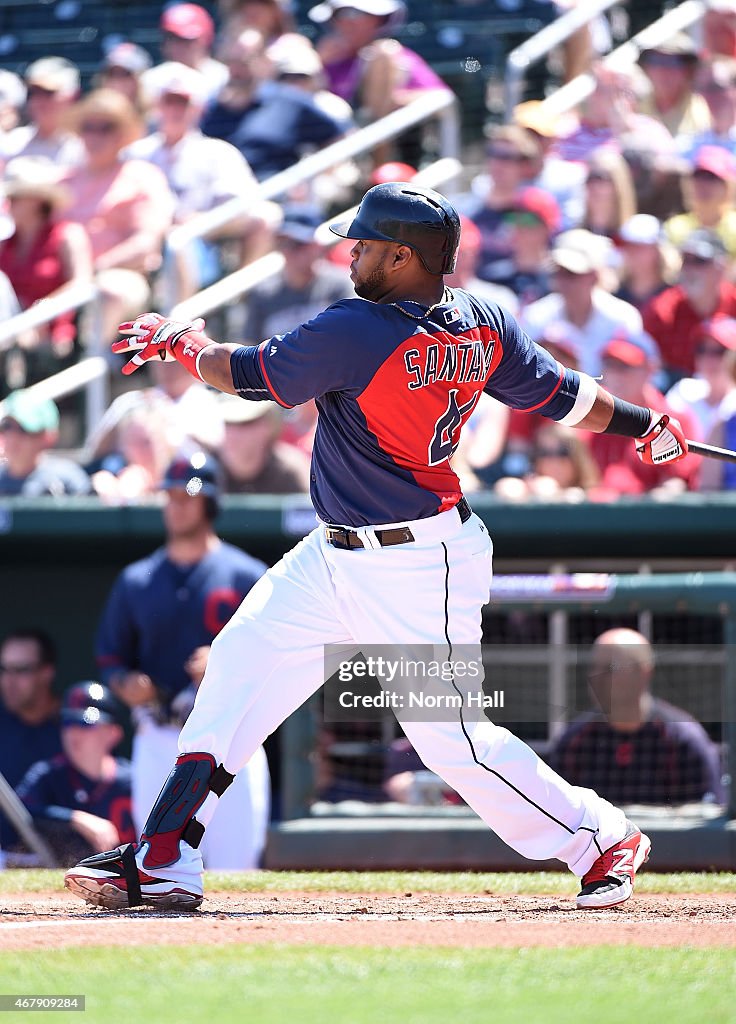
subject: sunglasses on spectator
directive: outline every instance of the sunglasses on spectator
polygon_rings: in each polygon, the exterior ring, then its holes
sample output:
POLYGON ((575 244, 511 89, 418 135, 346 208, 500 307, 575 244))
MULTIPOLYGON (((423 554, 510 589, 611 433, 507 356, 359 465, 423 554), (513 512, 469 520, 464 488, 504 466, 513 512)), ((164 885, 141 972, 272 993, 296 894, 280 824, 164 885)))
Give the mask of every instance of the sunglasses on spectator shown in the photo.
POLYGON ((114 65, 107 68, 104 73, 107 78, 130 78, 134 77, 134 73, 128 69, 117 65, 114 65))
POLYGON ((183 44, 190 45, 197 43, 200 39, 196 38, 191 39, 169 32, 163 32, 162 39, 165 42, 175 42, 183 44))
POLYGON ((696 345, 695 354, 699 356, 708 356, 721 358, 725 354, 726 350, 723 346, 717 345, 712 345, 705 343, 696 345))
POLYGON ((161 95, 160 102, 174 106, 181 107, 185 107, 189 105, 191 101, 190 97, 180 93, 166 92, 161 95))
POLYGON ((523 162, 526 158, 524 155, 516 151, 499 149, 494 147, 489 147, 487 150, 487 157, 494 160, 510 162, 523 162))
POLYGON ((30 435, 31 432, 24 429, 17 421, 10 418, 7 418, 0 421, 0 433, 9 432, 13 432, 25 435, 30 435))
POLYGON ((682 254, 682 266, 699 267, 705 267, 711 265, 713 261, 712 259, 691 254, 682 254))
POLYGON ((9 664, 2 663, 0 666, 0 674, 13 674, 17 675, 30 674, 37 671, 42 667, 40 663, 9 664))
POLYGON ((39 85, 30 85, 27 90, 27 95, 29 98, 38 97, 49 98, 57 95, 57 90, 45 88, 39 85))
POLYGON ((599 182, 605 182, 610 183, 612 179, 608 174, 598 171, 591 171, 586 178, 586 183, 599 182))
POLYGON ((109 135, 117 132, 119 127, 117 123, 109 121, 102 122, 85 122, 81 124, 79 129, 81 134, 86 134, 109 135))
POLYGON ((341 7, 333 11, 332 18, 357 19, 364 16, 366 12, 350 7, 341 7))
POLYGON ((571 450, 569 446, 565 445, 551 446, 542 446, 535 449, 534 456, 536 459, 545 458, 566 458, 571 456, 571 450))
POLYGON ((688 62, 687 59, 676 54, 655 53, 648 54, 642 63, 646 67, 677 68, 685 67, 688 62))
POLYGON ((533 213, 528 211, 516 211, 507 215, 506 220, 512 225, 520 227, 536 227, 545 226, 543 221, 533 213))

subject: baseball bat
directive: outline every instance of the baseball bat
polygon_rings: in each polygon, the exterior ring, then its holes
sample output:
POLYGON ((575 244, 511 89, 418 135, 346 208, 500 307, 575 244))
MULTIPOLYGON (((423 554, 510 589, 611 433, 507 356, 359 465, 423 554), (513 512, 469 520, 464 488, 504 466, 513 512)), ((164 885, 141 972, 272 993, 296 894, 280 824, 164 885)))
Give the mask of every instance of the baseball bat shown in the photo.
POLYGON ((704 443, 687 440, 688 451, 695 454, 723 461, 736 462, 736 451, 726 449, 704 443))
POLYGON ((51 849, 35 828, 31 815, 0 771, 0 807, 26 844, 39 858, 41 867, 57 867, 57 861, 51 849))

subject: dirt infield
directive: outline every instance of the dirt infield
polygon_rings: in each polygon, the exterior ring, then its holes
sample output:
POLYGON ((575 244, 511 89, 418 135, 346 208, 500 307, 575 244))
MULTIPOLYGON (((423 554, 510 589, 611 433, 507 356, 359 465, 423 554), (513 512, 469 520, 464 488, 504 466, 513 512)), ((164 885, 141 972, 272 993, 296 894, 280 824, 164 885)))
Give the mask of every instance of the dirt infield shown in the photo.
POLYGON ((517 947, 552 947, 600 944, 660 946, 736 946, 736 894, 688 895, 641 895, 619 908, 603 912, 578 911, 568 897, 407 893, 402 895, 299 892, 273 894, 209 893, 200 911, 188 914, 163 914, 147 907, 119 913, 87 909, 68 893, 52 892, 6 896, 0 909, 0 950, 54 948, 90 945, 221 944, 281 943, 392 946, 517 947))

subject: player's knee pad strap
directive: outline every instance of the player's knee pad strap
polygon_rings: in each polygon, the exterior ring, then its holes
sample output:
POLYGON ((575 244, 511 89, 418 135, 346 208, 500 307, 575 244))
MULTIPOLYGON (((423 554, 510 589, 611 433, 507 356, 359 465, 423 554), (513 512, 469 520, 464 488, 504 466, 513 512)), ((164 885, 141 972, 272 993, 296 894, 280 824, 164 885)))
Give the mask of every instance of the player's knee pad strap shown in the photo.
POLYGON ((159 868, 169 866, 179 858, 179 843, 182 839, 195 848, 199 847, 205 828, 193 817, 211 790, 219 797, 235 778, 221 766, 216 767, 215 760, 210 753, 194 752, 180 755, 150 813, 141 837, 141 843, 147 843, 148 847, 142 865, 147 868, 159 868))

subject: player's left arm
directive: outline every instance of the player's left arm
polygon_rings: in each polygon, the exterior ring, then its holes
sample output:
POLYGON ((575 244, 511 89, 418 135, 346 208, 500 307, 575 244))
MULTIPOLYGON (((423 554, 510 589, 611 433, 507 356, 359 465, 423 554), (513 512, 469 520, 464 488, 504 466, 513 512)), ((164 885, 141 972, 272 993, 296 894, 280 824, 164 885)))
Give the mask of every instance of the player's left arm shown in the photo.
POLYGON ((566 425, 601 433, 609 433, 630 437, 635 440, 637 456, 646 464, 659 465, 680 460, 687 452, 687 443, 681 426, 676 419, 655 410, 625 402, 608 392, 587 374, 566 368, 523 332, 516 321, 507 314, 503 314, 502 331, 503 357, 486 385, 487 392, 513 408, 529 412, 537 412, 566 425))

